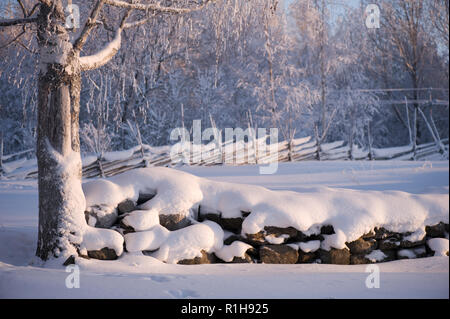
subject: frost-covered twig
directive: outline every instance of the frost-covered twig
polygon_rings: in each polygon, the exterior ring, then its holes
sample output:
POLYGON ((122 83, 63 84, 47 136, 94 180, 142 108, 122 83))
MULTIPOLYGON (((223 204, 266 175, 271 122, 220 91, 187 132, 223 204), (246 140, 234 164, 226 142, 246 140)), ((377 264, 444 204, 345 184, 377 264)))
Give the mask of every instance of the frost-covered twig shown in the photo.
POLYGON ((161 6, 159 3, 146 4, 136 3, 129 3, 124 1, 116 0, 106 0, 105 3, 109 5, 122 8, 138 10, 147 12, 152 11, 166 13, 178 14, 183 13, 187 13, 200 10, 204 8, 208 3, 213 2, 213 0, 207 0, 202 4, 196 7, 190 8, 168 7, 161 6))

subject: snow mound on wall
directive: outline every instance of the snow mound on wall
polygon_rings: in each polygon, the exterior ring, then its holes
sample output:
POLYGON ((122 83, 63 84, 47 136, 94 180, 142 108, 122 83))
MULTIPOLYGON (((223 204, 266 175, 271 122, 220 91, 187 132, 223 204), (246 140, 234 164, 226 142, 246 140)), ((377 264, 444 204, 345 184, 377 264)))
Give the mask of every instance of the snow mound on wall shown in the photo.
POLYGON ((176 263, 181 260, 188 259, 192 259, 196 257, 201 257, 201 251, 203 250, 208 253, 219 251, 223 245, 223 231, 219 225, 210 221, 206 221, 175 231, 170 231, 160 225, 154 226, 151 230, 143 232, 129 233, 125 235, 126 248, 128 252, 154 251, 151 256, 161 261, 169 263, 176 263))
POLYGON ((320 247, 321 243, 319 240, 313 240, 315 241, 304 242, 298 243, 299 248, 304 252, 307 253, 313 252, 317 251, 320 247))
POLYGON ((159 225, 157 225, 150 230, 143 232, 129 233, 124 235, 126 244, 126 248, 128 252, 152 251, 157 250, 170 235, 170 231, 164 227, 159 225))
POLYGON ((133 227, 134 230, 139 231, 144 231, 152 228, 160 223, 158 211, 154 210, 136 210, 123 218, 123 224, 133 227))
POLYGON ((225 245, 219 250, 215 252, 215 255, 222 260, 226 262, 231 262, 234 258, 235 257, 245 258, 245 255, 246 251, 253 248, 251 245, 244 243, 240 241, 234 241, 233 243, 229 245, 225 245))
POLYGON ((449 250, 449 241, 448 239, 440 238, 434 238, 427 241, 429 248, 435 252, 435 256, 448 256, 449 250))
POLYGON ((387 257, 383 251, 379 250, 375 250, 365 256, 365 257, 372 262, 378 262, 383 260, 387 257))
POLYGON ((96 228, 87 226, 85 229, 83 236, 83 240, 80 246, 80 251, 83 255, 87 255, 87 251, 97 251, 102 249, 106 247, 115 250, 117 256, 121 255, 123 251, 123 245, 124 239, 120 233, 106 229, 96 228))
POLYGON ((169 263, 176 263, 181 260, 188 259, 192 259, 196 257, 201 257, 201 251, 203 250, 208 253, 212 253, 221 249, 223 245, 223 231, 219 225, 210 221, 205 221, 207 222, 197 224, 178 230, 171 232, 167 238, 159 248, 152 256, 161 261, 169 263))
POLYGON ((203 198, 203 194, 199 184, 201 179, 192 175, 167 168, 147 168, 130 171, 107 179, 90 181, 83 184, 83 190, 86 196, 86 208, 96 204, 104 204, 110 206, 114 206, 126 199, 138 200, 139 193, 156 193, 156 197, 140 206, 142 210, 154 211, 166 215, 177 214, 182 211, 188 211, 195 203, 199 203, 203 198))
MULTIPOLYGON (((362 191, 342 189, 321 188, 311 192, 305 193, 286 191, 272 191, 262 187, 213 181, 197 177, 184 172, 162 167, 153 167, 133 170, 108 179, 91 181, 84 184, 83 189, 86 195, 86 205, 103 204, 114 206, 128 198, 137 200, 139 193, 157 193, 153 199, 141 205, 140 219, 135 219, 132 226, 144 230, 154 227, 151 223, 147 223, 146 213, 154 220, 154 214, 178 214, 182 212, 195 212, 198 206, 213 208, 221 213, 222 218, 242 217, 242 212, 252 212, 244 220, 242 226, 242 234, 256 234, 266 226, 285 227, 293 227, 307 235, 319 234, 321 225, 333 225, 336 234, 326 235, 321 248, 327 250, 331 248, 341 249, 346 248, 345 242, 352 242, 377 227, 382 227, 395 232, 411 232, 414 238, 424 237, 424 225, 434 225, 440 222, 449 223, 449 194, 413 194, 397 191, 362 191)), ((163 260, 175 260, 181 255, 171 243, 185 244, 184 236, 192 236, 193 242, 197 242, 203 235, 184 234, 183 230, 171 232, 157 254, 163 260), (185 235, 172 235, 176 233, 185 235)), ((194 225, 199 229, 209 232, 206 228, 194 225)), ((210 238, 205 248, 211 248, 210 238)))

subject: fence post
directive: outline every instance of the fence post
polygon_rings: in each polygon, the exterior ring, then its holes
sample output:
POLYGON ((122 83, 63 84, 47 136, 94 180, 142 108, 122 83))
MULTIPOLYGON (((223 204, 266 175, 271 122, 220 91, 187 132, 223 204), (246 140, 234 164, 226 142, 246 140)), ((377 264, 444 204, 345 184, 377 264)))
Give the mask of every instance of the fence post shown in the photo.
POLYGON ((417 116, 418 108, 415 104, 414 108, 413 119, 413 143, 412 148, 413 156, 413 160, 416 161, 417 155, 417 116))
POLYGON ((407 98, 406 96, 404 97, 405 101, 405 105, 407 121, 409 135, 410 145, 414 144, 413 143, 411 128, 409 113, 409 108, 407 98))
POLYGON ((320 142, 318 131, 318 127, 316 123, 314 132, 315 130, 316 147, 316 160, 321 161, 321 154, 320 156, 321 148, 321 140, 320 142))
POLYGON ((105 176, 102 164, 103 152, 101 152, 101 153, 97 155, 97 163, 101 178, 105 178, 105 176))
POLYGON ((420 106, 418 109, 426 124, 433 138, 440 153, 443 155, 446 153, 444 148, 441 142, 436 136, 431 126, 422 110, 421 111, 420 106))
MULTIPOLYGON (((445 148, 443 144, 438 130, 435 124, 432 114, 432 103, 430 106, 430 119, 432 126, 432 127, 434 130, 437 138, 439 142, 440 147, 443 148, 444 152, 443 156, 444 154, 445 156, 445 148)), ((448 159, 448 155, 447 153, 447 157, 448 159)))
POLYGON ((370 122, 368 122, 367 129, 368 139, 368 143, 369 151, 368 156, 369 160, 373 160, 372 144, 373 143, 372 138, 370 122))

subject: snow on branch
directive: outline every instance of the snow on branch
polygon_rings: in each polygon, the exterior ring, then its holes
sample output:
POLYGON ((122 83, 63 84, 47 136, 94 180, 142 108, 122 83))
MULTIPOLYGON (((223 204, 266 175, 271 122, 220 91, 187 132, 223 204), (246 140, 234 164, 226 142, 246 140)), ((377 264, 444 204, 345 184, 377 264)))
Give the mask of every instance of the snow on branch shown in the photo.
POLYGON ((113 58, 120 48, 121 44, 121 36, 122 28, 119 28, 116 32, 114 39, 110 42, 100 51, 93 55, 80 57, 80 65, 82 70, 84 71, 96 69, 104 65, 113 58))
POLYGON ((139 26, 147 22, 149 18, 147 17, 134 22, 126 23, 126 20, 133 10, 150 11, 181 14, 200 10, 213 0, 205 0, 203 4, 193 8, 185 8, 163 7, 158 4, 151 4, 129 3, 119 0, 99 0, 94 7, 88 20, 80 36, 76 41, 74 46, 75 50, 80 51, 84 44, 90 32, 95 24, 91 21, 95 21, 103 5, 104 4, 127 9, 127 12, 123 18, 120 26, 117 30, 114 39, 109 43, 100 51, 94 55, 88 56, 80 57, 80 63, 82 71, 92 70, 100 67, 106 64, 119 51, 121 44, 121 32, 125 29, 139 26))
POLYGON ((121 34, 123 30, 127 27, 126 19, 128 18, 132 11, 131 9, 128 9, 126 13, 123 17, 120 25, 116 32, 114 39, 110 42, 101 50, 94 55, 81 57, 79 58, 81 69, 84 71, 96 69, 104 65, 111 60, 121 47, 121 34))
POLYGON ((159 4, 147 4, 133 3, 129 3, 119 0, 106 0, 106 4, 117 7, 145 11, 151 11, 167 13, 175 13, 173 14, 187 13, 203 9, 206 5, 215 0, 206 0, 203 4, 196 7, 190 8, 165 7, 164 7, 159 4))

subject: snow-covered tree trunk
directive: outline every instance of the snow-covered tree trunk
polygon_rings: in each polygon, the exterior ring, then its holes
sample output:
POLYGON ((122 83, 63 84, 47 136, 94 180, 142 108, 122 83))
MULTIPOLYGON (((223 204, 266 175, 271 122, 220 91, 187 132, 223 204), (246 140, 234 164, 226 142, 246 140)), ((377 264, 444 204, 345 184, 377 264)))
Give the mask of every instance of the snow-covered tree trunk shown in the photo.
POLYGON ((44 260, 54 257, 58 257, 62 251, 73 251, 73 244, 79 243, 81 235, 78 228, 83 224, 84 197, 81 187, 81 163, 78 124, 81 79, 79 63, 69 40, 69 36, 64 26, 65 22, 64 12, 60 1, 41 3, 37 22, 40 57, 40 67, 38 91, 38 135, 37 146, 39 198, 39 222, 37 256, 44 260))

